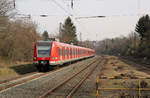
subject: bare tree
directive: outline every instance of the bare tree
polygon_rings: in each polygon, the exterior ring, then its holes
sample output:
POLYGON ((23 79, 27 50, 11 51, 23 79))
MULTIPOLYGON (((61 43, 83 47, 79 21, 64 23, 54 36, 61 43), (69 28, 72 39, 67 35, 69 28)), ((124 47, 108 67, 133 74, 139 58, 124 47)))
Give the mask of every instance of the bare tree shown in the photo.
POLYGON ((130 36, 124 37, 123 36, 121 37, 110 39, 106 39, 102 41, 99 41, 98 44, 97 49, 96 47, 97 53, 103 53, 117 55, 133 55, 135 54, 138 47, 140 38, 139 37, 136 33, 132 32, 128 35, 130 36))
POLYGON ((0 16, 6 16, 10 14, 14 8, 13 3, 13 1, 7 0, 0 0, 0 16))

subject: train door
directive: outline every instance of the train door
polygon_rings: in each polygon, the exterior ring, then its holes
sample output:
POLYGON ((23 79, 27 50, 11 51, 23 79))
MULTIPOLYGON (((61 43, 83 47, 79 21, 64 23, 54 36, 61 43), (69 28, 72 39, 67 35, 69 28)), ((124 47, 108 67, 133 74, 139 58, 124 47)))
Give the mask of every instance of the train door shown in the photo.
POLYGON ((78 47, 76 51, 77 51, 77 59, 78 57, 78 47))
POLYGON ((67 60, 69 60, 69 48, 67 46, 67 60))
POLYGON ((75 51, 75 59, 76 57, 76 52, 77 54, 76 49, 76 47, 74 51, 75 51))
POLYGON ((65 59, 65 51, 63 50, 65 50, 63 46, 62 48, 62 61, 66 60, 65 59))
POLYGON ((75 58, 75 52, 73 47, 72 51, 73 49, 73 58, 75 58))
POLYGON ((72 47, 72 60, 74 57, 74 49, 72 47))
POLYGON ((79 57, 79 47, 78 49, 78 59, 79 57))
POLYGON ((75 49, 76 53, 76 59, 77 57, 77 48, 75 49))
POLYGON ((67 58, 67 50, 65 46, 64 48, 64 60, 68 59, 67 58))
POLYGON ((70 46, 70 59, 72 59, 72 48, 70 46))
POLYGON ((62 62, 62 55, 63 57, 62 51, 62 47, 57 48, 59 49, 59 58, 61 64, 62 62))
POLYGON ((74 47, 74 58, 76 58, 76 49, 74 47))
POLYGON ((78 57, 78 48, 76 49, 77 53, 77 59, 78 57))
POLYGON ((75 47, 75 58, 77 58, 77 54, 76 49, 75 47))

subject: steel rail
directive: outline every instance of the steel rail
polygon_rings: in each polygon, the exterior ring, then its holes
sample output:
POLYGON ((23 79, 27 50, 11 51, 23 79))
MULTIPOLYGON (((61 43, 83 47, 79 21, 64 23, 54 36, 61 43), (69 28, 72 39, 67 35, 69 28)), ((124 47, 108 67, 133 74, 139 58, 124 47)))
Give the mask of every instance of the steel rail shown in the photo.
POLYGON ((40 96, 39 98, 44 98, 51 94, 51 93, 57 89, 62 86, 70 80, 72 79, 80 73, 86 69, 91 65, 95 63, 98 59, 96 59, 96 60, 89 64, 87 65, 89 66, 87 66, 78 72, 74 74, 73 75, 62 82, 55 87, 49 90, 40 96))
MULTIPOLYGON (((66 66, 62 68, 58 68, 49 72, 48 72, 41 74, 33 76, 29 78, 20 80, 21 81, 18 80, 17 82, 13 83, 10 84, 3 87, 0 87, 0 91, 2 91, 6 89, 10 88, 17 85, 25 83, 31 80, 41 78, 39 77, 45 76, 54 72, 59 71, 57 70, 62 70, 67 67, 69 66, 66 66)), ((10 79, 0 82, 0 85, 2 85, 9 82, 19 79, 30 76, 38 73, 34 72, 32 73, 26 74, 22 76, 15 77, 11 79, 10 79)))
POLYGON ((71 98, 73 95, 77 90, 83 83, 93 72, 98 65, 99 64, 101 63, 99 62, 93 67, 92 71, 91 69, 89 73, 88 71, 87 74, 83 79, 79 81, 79 84, 78 82, 76 86, 75 84, 75 87, 73 87, 72 91, 68 94, 66 98, 71 98))
MULTIPOLYGON (((22 80, 11 84, 5 86, 0 88, 0 91, 4 90, 8 88, 10 88, 17 85, 24 83, 29 81, 40 77, 45 75, 47 74, 39 74, 41 75, 36 75, 32 77, 25 79, 22 80)), ((12 81, 13 81, 13 80, 12 79, 12 81)), ((4 84, 4 83, 3 82, 3 84, 4 84)), ((2 85, 2 84, 1 83, 1 85, 2 85)))
POLYGON ((29 73, 22 75, 11 78, 10 78, 6 80, 2 80, 0 81, 0 85, 4 83, 5 83, 15 80, 25 77, 32 75, 37 74, 37 72, 31 72, 33 73, 29 73))

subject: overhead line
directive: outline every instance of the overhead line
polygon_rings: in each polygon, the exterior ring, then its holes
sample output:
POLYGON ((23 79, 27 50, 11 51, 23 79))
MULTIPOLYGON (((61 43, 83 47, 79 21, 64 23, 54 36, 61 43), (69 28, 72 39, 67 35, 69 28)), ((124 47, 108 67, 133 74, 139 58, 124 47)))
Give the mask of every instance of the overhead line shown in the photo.
POLYGON ((68 16, 72 16, 72 14, 70 13, 63 7, 55 0, 52 0, 53 2, 63 10, 68 14, 70 15, 68 16))

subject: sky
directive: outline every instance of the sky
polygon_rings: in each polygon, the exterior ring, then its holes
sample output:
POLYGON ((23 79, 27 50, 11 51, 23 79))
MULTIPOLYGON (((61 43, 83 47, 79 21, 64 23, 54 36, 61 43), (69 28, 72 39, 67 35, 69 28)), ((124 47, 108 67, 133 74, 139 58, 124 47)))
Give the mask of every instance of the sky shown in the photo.
POLYGON ((133 31, 134 31, 135 27, 136 24, 139 18, 144 15, 150 13, 150 8, 149 3, 150 5, 150 0, 74 0, 74 6, 72 10, 71 7, 71 0, 16 0, 16 8, 18 13, 27 15, 30 14, 32 18, 32 20, 36 22, 38 24, 38 28, 39 32, 44 32, 42 31, 46 30, 50 33, 48 34, 53 34, 58 33, 59 29, 59 25, 61 21, 62 24, 66 18, 71 15, 71 18, 77 28, 77 31, 78 39, 85 40, 101 40, 107 38, 112 38, 122 36, 126 36, 133 31), (87 17, 90 16, 107 16, 104 18, 87 18, 77 19, 77 17, 87 17), (40 15, 48 15, 48 17, 40 17, 40 15), (79 37, 80 35, 81 33, 81 38, 79 37))

